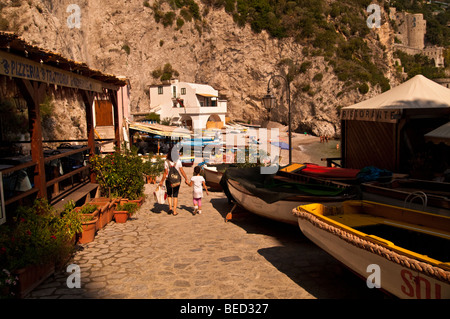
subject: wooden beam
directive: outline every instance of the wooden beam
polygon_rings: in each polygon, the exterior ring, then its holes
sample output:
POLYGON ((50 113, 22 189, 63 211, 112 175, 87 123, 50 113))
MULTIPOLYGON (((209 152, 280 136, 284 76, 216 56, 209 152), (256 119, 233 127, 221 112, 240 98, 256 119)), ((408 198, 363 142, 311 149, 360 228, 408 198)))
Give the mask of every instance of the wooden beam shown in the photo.
POLYGON ((29 126, 31 141, 31 153, 32 161, 36 163, 35 169, 34 182, 35 187, 39 189, 38 194, 38 198, 47 198, 47 194, 45 174, 45 167, 42 140, 42 130, 40 108, 40 104, 44 101, 46 92, 46 84, 34 81, 23 79, 16 79, 17 83, 26 101, 27 101, 29 118, 29 126))
MULTIPOLYGON (((86 110, 86 114, 87 130, 88 140, 89 158, 92 158, 95 154, 95 144, 94 127, 93 112, 93 108, 92 108, 95 96, 95 93, 90 91, 82 91, 83 100, 85 104, 86 110)), ((90 179, 93 184, 96 179, 95 173, 91 172, 90 179)))
POLYGON ((121 147, 120 142, 121 141, 120 136, 119 116, 118 101, 118 91, 112 90, 107 91, 109 92, 110 100, 113 106, 114 116, 114 121, 115 141, 115 145, 118 151, 121 147))

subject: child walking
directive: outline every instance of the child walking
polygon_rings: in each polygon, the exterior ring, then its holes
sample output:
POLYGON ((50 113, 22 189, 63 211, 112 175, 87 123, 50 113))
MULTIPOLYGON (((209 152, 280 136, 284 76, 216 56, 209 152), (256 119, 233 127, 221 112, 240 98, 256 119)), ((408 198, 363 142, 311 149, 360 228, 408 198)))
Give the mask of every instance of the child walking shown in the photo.
POLYGON ((194 185, 193 186, 193 193, 194 215, 198 213, 199 214, 201 214, 201 200, 203 196, 203 187, 205 190, 207 195, 208 194, 209 195, 205 182, 205 179, 200 174, 201 169, 199 165, 194 168, 194 175, 191 179, 189 183, 186 180, 186 183, 190 186, 194 185))

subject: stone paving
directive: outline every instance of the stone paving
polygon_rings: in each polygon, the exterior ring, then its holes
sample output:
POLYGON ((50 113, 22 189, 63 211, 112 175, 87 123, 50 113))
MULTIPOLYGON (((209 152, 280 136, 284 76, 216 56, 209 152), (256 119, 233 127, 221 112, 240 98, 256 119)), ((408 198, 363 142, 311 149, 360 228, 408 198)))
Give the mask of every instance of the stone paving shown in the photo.
MULTIPOLYGON (((27 298, 36 299, 218 299, 380 299, 387 298, 379 291, 367 288, 365 282, 343 267, 334 259, 303 236, 298 227, 278 223, 257 216, 242 209, 235 210, 231 221, 225 222, 225 217, 232 207, 222 192, 212 192, 203 199, 202 215, 192 215, 192 189, 185 184, 181 185, 177 216, 168 215, 168 205, 156 204, 152 196, 156 185, 146 184, 147 199, 139 211, 124 224, 117 224, 113 221, 100 231, 93 242, 81 246, 68 263, 78 265, 81 270, 81 288, 68 288, 66 281, 70 274, 64 269, 49 278, 29 294, 27 298)), ((186 168, 188 177, 192 176, 192 168, 186 168)))

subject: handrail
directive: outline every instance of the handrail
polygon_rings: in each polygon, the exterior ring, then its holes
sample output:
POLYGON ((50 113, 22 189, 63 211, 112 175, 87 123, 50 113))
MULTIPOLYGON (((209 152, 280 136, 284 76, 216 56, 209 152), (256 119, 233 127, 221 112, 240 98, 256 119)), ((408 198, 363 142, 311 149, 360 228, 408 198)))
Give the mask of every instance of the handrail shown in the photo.
MULTIPOLYGON (((50 162, 50 161, 64 157, 68 157, 68 156, 83 152, 89 150, 89 147, 84 147, 82 148, 73 150, 53 155, 46 157, 45 156, 44 162, 50 162)), ((57 152, 57 150, 54 151, 57 152)))
POLYGON ((46 188, 55 184, 72 176, 82 172, 86 170, 89 170, 90 166, 88 165, 87 165, 74 170, 70 172, 58 177, 51 180, 46 183, 46 188))
POLYGON ((37 187, 35 187, 29 190, 14 196, 5 200, 5 205, 8 205, 14 202, 19 201, 19 200, 28 196, 39 191, 39 188, 37 187))
POLYGON ((33 161, 29 161, 29 162, 24 163, 14 166, 10 168, 8 168, 1 170, 0 171, 3 174, 7 174, 30 167, 35 166, 37 163, 33 161))

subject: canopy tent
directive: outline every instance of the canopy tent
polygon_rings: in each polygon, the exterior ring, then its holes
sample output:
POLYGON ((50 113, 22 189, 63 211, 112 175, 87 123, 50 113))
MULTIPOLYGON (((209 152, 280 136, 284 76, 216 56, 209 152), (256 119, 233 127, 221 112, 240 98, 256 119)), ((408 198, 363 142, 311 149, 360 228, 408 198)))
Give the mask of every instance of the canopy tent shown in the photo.
POLYGON ((373 121, 388 122, 393 123, 399 120, 406 109, 412 110, 437 109, 450 108, 450 89, 447 88, 421 75, 416 76, 392 89, 372 98, 350 106, 341 108, 341 120, 354 120, 373 121))
POLYGON ((442 143, 446 144, 450 146, 450 122, 447 123, 430 132, 426 134, 425 135, 425 140, 430 141, 436 144, 442 143))
POLYGON ((449 121, 450 117, 450 89, 443 86, 421 75, 417 76, 395 87, 390 90, 372 98, 341 109, 341 121, 342 141, 341 145, 342 163, 344 167, 349 168, 361 169, 367 166, 372 166, 397 172, 406 172, 414 157, 418 154, 425 143, 424 135, 449 121))

